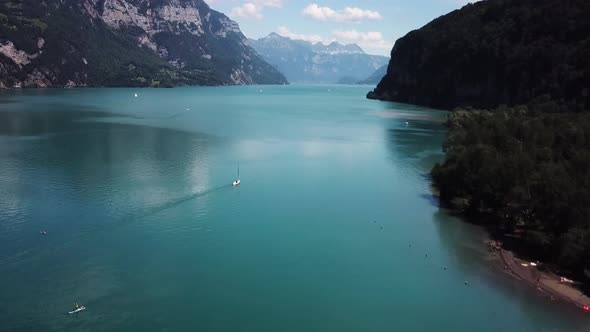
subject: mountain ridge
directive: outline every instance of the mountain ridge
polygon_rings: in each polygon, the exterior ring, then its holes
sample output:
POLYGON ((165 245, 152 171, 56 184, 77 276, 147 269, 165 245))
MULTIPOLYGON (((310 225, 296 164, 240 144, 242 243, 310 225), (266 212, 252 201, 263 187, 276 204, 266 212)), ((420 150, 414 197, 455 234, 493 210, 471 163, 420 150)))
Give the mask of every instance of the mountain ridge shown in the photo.
POLYGON ((387 73, 387 71, 388 65, 386 64, 378 69, 368 77, 361 81, 357 82, 357 84, 362 85, 373 85, 378 84, 381 80, 387 73))
POLYGON ((25 87, 96 86, 155 86, 202 85, 287 84, 285 77, 260 57, 248 44, 238 25, 224 15, 212 9, 202 0, 48 0, 41 2, 14 2, 0 0, 0 88, 25 87))

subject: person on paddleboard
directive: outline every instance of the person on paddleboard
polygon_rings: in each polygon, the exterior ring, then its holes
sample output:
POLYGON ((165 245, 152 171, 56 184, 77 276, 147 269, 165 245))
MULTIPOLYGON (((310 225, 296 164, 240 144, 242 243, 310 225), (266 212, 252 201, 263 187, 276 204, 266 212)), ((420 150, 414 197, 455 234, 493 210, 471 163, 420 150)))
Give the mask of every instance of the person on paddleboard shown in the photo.
POLYGON ((74 304, 74 308, 73 310, 68 312, 70 314, 75 314, 86 309, 86 307, 84 306, 80 306, 77 302, 74 304))

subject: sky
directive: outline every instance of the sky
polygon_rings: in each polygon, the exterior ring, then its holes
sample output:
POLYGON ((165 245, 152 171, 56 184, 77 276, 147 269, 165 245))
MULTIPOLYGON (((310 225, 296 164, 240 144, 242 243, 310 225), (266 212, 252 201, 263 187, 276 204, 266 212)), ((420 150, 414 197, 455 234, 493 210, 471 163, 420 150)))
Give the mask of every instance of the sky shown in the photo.
POLYGON ((326 43, 337 41, 344 44, 355 43, 362 47, 369 54, 389 55, 396 40, 412 30, 419 28, 436 18, 476 0, 205 0, 212 8, 224 13, 239 24, 242 31, 247 37, 256 39, 266 36, 272 32, 295 39, 326 43))

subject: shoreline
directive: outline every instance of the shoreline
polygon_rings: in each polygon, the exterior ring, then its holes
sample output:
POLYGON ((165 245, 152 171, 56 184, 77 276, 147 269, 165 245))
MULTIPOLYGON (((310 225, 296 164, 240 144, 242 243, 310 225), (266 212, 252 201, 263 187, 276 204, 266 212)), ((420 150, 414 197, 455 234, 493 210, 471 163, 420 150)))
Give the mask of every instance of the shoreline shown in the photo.
POLYGON ((537 266, 531 266, 529 261, 523 259, 510 250, 505 249, 499 241, 493 240, 490 230, 469 220, 455 209, 441 206, 441 204, 438 190, 431 182, 430 193, 439 203, 439 207, 444 209, 458 217, 461 222, 466 222, 486 229, 487 235, 487 239, 485 243, 488 248, 488 253, 485 257, 500 271, 510 276, 516 281, 523 282, 529 286, 535 288, 537 292, 550 297, 552 301, 561 301, 567 303, 572 304, 581 310, 588 312, 590 311, 590 296, 585 294, 573 284, 564 283, 560 282, 561 277, 555 273, 548 271, 540 271, 538 265, 545 265, 541 262, 536 262, 537 266))
POLYGON ((431 183, 430 190, 430 194, 437 199, 439 206, 459 218, 460 222, 465 222, 486 229, 487 234, 485 243, 488 248, 488 253, 483 258, 488 260, 500 271, 510 276, 516 281, 520 281, 526 283, 528 287, 533 287, 538 292, 549 297, 553 301, 561 301, 565 303, 572 304, 583 311, 590 312, 590 296, 585 294, 573 284, 564 283, 560 282, 561 277, 555 273, 550 271, 540 271, 538 265, 545 265, 541 262, 536 262, 537 266, 531 266, 529 261, 525 260, 518 256, 515 252, 504 248, 500 241, 494 240, 490 230, 476 223, 471 222, 462 214, 452 207, 445 207, 441 205, 440 197, 438 191, 435 186, 431 183))
MULTIPOLYGON (((561 282, 561 277, 554 273, 549 271, 540 271, 538 267, 533 265, 517 256, 513 252, 500 247, 492 246, 493 240, 488 240, 487 243, 490 249, 490 256, 496 263, 499 269, 512 277, 516 280, 523 282, 530 286, 535 288, 538 292, 550 297, 552 301, 557 300, 572 304, 584 311, 589 311, 590 305, 590 297, 586 295, 580 290, 573 285, 561 282)), ((539 266, 543 263, 537 263, 539 266)))

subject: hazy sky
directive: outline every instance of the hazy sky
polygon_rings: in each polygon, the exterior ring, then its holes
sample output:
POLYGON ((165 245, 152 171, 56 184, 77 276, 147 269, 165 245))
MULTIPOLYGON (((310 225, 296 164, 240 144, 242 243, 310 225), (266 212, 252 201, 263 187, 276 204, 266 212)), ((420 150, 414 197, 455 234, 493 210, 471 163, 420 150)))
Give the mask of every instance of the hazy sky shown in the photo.
POLYGON ((315 42, 319 41, 328 42, 336 40, 342 43, 358 43, 367 53, 388 55, 396 39, 436 18, 475 0, 320 0, 205 0, 214 9, 222 12, 239 23, 242 31, 249 38, 261 38, 274 31, 288 37, 307 40, 315 42))

